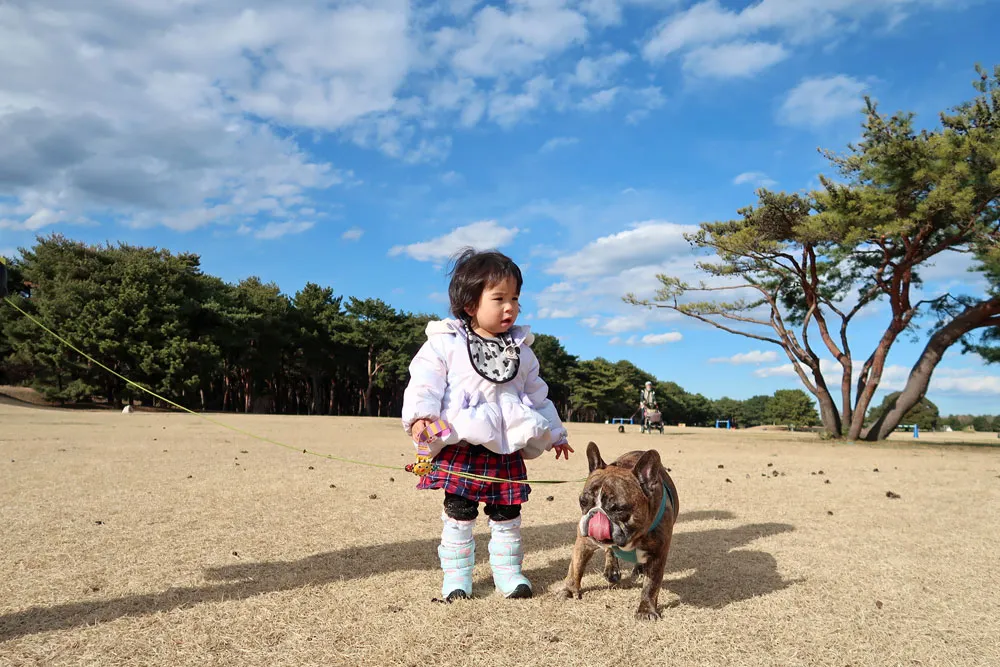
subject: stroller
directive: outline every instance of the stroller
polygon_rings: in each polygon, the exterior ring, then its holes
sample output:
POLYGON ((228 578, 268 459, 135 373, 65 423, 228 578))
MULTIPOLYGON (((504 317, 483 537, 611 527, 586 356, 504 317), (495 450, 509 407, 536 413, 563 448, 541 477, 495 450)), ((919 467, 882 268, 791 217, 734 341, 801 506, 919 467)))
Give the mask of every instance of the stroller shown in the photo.
POLYGON ((647 408, 643 408, 643 419, 641 427, 641 432, 652 432, 655 428, 662 434, 664 431, 664 426, 661 413, 658 409, 647 408))

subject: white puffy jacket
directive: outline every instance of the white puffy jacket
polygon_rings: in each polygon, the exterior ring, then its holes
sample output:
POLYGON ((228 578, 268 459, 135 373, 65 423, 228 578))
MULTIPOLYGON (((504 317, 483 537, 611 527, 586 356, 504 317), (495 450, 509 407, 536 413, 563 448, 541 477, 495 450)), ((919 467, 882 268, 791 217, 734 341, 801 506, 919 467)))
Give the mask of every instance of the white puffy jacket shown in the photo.
POLYGON ((409 365, 410 381, 404 393, 402 416, 404 430, 410 435, 413 422, 419 419, 445 419, 452 427, 451 436, 437 439, 431 446, 431 455, 436 455, 444 446, 462 441, 483 446, 503 455, 520 450, 525 459, 532 459, 566 441, 567 433, 552 402, 547 398, 548 386, 539 376, 539 363, 530 346, 534 339, 528 326, 514 326, 509 332, 520 349, 520 365, 516 377, 504 384, 495 384, 481 377, 470 362, 467 346, 467 335, 459 319, 431 321, 426 328, 427 340, 409 365))

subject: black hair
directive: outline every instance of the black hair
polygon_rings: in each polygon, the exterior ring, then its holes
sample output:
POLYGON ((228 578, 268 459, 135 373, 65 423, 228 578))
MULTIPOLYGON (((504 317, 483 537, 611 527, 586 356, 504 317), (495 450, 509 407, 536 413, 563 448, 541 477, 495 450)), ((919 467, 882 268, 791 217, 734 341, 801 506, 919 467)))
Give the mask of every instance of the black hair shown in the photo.
POLYGON ((470 317, 464 308, 478 304, 484 290, 508 279, 515 279, 517 294, 521 291, 523 280, 520 268, 511 258, 495 250, 478 251, 470 247, 462 249, 454 258, 452 267, 449 273, 451 277, 449 287, 450 308, 453 315, 464 321, 469 321, 470 317))

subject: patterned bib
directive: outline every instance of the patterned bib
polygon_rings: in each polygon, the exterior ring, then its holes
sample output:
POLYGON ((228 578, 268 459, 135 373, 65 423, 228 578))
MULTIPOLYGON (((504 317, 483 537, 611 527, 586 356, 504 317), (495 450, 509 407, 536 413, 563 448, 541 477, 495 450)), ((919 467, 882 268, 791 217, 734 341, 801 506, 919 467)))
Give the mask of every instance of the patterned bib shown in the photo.
POLYGON ((501 334, 498 339, 486 339, 475 332, 466 324, 467 342, 470 361, 479 375, 488 381, 498 384, 506 383, 516 377, 519 369, 520 357, 520 351, 510 334, 501 334))

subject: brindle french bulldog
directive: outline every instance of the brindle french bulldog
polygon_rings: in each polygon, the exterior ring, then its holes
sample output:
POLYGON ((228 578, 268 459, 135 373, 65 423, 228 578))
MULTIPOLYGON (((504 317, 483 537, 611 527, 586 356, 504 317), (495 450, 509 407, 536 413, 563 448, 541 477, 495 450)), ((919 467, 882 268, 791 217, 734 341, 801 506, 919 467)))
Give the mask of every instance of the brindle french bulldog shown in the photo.
POLYGON ((641 620, 655 620, 660 618, 657 603, 674 526, 678 513, 678 497, 675 485, 664 467, 656 450, 628 452, 609 465, 604 462, 595 443, 590 441, 586 450, 590 472, 580 499, 582 515, 568 573, 560 592, 567 598, 582 597, 580 586, 585 567, 598 548, 605 549, 604 576, 613 584, 620 580, 618 559, 636 562, 634 573, 645 577, 636 617, 641 620))

